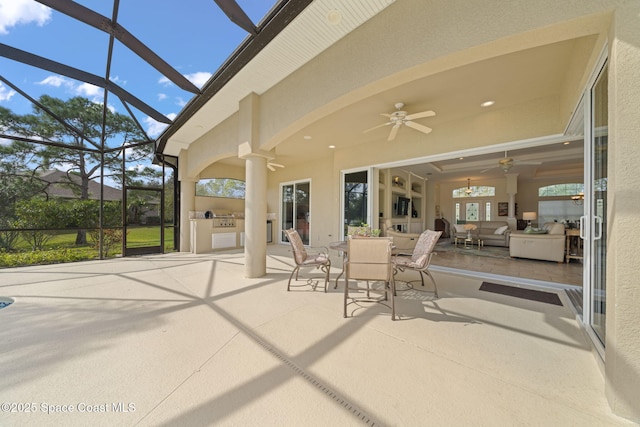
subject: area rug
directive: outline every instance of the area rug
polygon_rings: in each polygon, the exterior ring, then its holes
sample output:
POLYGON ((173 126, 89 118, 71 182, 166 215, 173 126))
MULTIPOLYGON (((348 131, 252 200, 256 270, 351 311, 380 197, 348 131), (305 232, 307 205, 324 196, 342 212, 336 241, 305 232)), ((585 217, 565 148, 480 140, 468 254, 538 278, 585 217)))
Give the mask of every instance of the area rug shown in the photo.
POLYGON ((483 282, 480 287, 479 290, 515 297, 530 300, 561 306, 563 305, 559 297, 556 293, 535 290, 511 286, 496 284, 487 282, 483 282))
POLYGON ((466 249, 463 244, 459 244, 456 246, 448 242, 439 242, 435 248, 435 252, 453 252, 466 255, 506 259, 510 259, 509 248, 505 247, 484 246, 479 251, 475 245, 472 249, 466 249))

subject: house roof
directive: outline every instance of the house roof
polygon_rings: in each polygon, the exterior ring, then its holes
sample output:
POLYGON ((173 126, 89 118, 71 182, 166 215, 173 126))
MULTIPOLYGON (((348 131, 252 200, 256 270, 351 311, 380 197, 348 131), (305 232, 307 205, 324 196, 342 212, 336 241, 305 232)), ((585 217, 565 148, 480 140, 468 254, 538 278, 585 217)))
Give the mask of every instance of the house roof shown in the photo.
MULTIPOLYGON (((38 177, 51 184, 47 187, 45 191, 49 197, 69 199, 78 199, 77 195, 73 190, 73 186, 79 186, 81 181, 78 175, 57 170, 48 170, 38 177)), ((104 201, 117 201, 122 200, 122 190, 104 184, 104 201)), ((93 200, 100 200, 100 184, 90 179, 89 184, 89 198, 93 200)))

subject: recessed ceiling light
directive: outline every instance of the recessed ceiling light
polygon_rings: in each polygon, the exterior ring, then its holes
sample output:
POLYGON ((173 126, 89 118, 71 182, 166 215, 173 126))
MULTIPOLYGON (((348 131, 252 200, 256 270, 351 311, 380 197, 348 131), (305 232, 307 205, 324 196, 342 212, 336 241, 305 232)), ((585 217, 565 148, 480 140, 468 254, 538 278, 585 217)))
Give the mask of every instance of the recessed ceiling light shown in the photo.
POLYGON ((309 135, 305 135, 303 138, 306 140, 310 140, 313 138, 309 135))
POLYGON ((488 101, 483 102, 479 105, 484 108, 486 107, 489 107, 495 104, 495 101, 490 100, 488 101))
POLYGON ((327 22, 332 25, 338 25, 341 21, 342 19, 342 15, 339 11, 334 9, 329 11, 326 16, 327 22))
POLYGON ((459 160, 463 160, 465 158, 463 157, 459 157, 458 161, 459 160))
POLYGON ((328 148, 333 149, 337 148, 336 147, 335 145, 329 145, 328 148))
POLYGON ((568 145, 571 143, 568 141, 566 142, 564 142, 563 145, 568 145))

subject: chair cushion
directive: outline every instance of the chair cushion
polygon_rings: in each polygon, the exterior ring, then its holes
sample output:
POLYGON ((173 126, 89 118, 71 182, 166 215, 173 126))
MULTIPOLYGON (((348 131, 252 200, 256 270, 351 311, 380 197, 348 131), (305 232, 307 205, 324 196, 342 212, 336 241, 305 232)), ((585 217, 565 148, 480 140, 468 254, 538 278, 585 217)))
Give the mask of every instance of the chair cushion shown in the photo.
POLYGON ((315 254, 313 255, 308 255, 306 259, 300 264, 304 265, 323 265, 328 263, 329 259, 325 254, 315 254))
POLYGON ((307 258, 307 253, 303 243, 298 234, 296 230, 292 229, 288 229, 286 233, 292 247, 296 264, 300 264, 304 263, 307 258))
POLYGON ((404 256, 398 256, 394 258, 394 264, 398 265, 399 266, 418 269, 422 267, 422 266, 415 263, 410 257, 404 256))
POLYGON ((425 265, 428 259, 430 254, 437 243, 442 233, 442 231, 437 232, 432 230, 427 230, 421 234, 411 257, 412 262, 414 262, 419 268, 425 265))

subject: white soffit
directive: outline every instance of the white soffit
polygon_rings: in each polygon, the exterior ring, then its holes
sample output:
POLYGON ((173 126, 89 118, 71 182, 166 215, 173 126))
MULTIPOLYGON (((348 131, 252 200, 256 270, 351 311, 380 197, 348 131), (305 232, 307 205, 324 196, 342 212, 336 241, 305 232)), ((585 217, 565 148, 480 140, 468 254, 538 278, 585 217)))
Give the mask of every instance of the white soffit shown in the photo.
POLYGON ((251 93, 262 94, 345 36, 392 4, 396 0, 316 0, 297 17, 268 45, 208 102, 198 111, 179 129, 170 137, 164 150, 165 154, 177 156, 180 151, 237 111, 239 101, 251 93), (341 13, 339 23, 330 23, 329 17, 334 11, 341 13))

